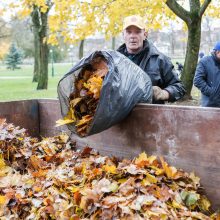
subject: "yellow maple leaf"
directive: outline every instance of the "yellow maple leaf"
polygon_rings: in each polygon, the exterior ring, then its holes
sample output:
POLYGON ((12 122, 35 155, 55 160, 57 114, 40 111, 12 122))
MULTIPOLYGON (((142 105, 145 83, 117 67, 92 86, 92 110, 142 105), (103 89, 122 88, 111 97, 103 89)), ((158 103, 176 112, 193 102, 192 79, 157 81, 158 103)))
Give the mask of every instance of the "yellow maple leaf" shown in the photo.
POLYGON ((135 164, 136 164, 144 160, 148 160, 147 154, 144 152, 140 154, 139 155, 135 160, 135 164))
POLYGON ((156 156, 152 156, 148 157, 146 153, 144 152, 142 153, 138 156, 139 157, 135 159, 135 164, 139 166, 140 167, 142 167, 150 165, 158 158, 156 156))
POLYGON ((5 205, 6 201, 6 197, 1 195, 0 196, 0 205, 5 205))
POLYGON ((183 208, 183 205, 182 205, 176 201, 174 199, 172 202, 172 207, 180 209, 183 208))
POLYGON ((7 165, 5 164, 3 156, 0 154, 0 169, 1 169, 7 165))
POLYGON ((56 121, 56 123, 55 127, 56 127, 68 124, 75 122, 75 120, 69 119, 60 119, 56 121))
POLYGON ((200 181, 200 178, 196 176, 195 177, 195 173, 191 172, 189 176, 192 180, 195 185, 198 185, 200 181))
POLYGON ((155 166, 150 166, 154 171, 155 169, 155 174, 158 176, 164 173, 164 169, 161 169, 155 166))
POLYGON ((100 94, 103 80, 102 77, 94 75, 94 76, 90 78, 87 82, 88 83, 84 83, 84 85, 89 91, 90 92, 92 93, 94 98, 97 99, 100 97, 100 94))
POLYGON ((116 174, 117 173, 117 169, 116 166, 112 165, 104 165, 103 167, 104 171, 105 171, 112 174, 116 174))
POLYGON ((157 184, 157 178, 154 176, 148 173, 146 173, 146 177, 150 182, 155 184, 156 182, 157 184))
POLYGON ((175 178, 177 175, 177 169, 174 167, 170 166, 164 161, 163 157, 160 157, 161 163, 166 175, 167 175, 168 178, 175 179, 175 178))
POLYGON ((61 126, 67 124, 74 123, 76 121, 75 112, 73 108, 70 108, 69 111, 66 116, 62 119, 57 120, 56 123, 55 127, 61 126))

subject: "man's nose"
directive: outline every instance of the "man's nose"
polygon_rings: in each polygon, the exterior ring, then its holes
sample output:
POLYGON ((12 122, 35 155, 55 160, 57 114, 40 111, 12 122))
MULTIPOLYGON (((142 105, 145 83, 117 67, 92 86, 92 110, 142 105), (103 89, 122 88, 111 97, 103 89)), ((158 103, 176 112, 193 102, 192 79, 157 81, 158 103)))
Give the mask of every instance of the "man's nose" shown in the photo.
POLYGON ((131 33, 130 35, 131 37, 135 37, 136 36, 135 33, 131 33))

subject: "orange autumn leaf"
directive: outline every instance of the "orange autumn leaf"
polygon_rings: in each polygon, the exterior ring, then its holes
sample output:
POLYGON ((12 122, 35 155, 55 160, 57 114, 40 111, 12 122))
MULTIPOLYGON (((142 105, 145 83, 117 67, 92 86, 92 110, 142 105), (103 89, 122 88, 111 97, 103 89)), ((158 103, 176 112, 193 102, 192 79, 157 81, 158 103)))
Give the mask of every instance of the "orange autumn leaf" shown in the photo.
POLYGON ((49 170, 43 170, 41 169, 32 173, 33 177, 38 177, 36 178, 45 177, 47 175, 48 171, 49 170))
POLYGON ((135 163, 138 167, 142 167, 150 165, 158 158, 156 156, 152 156, 148 157, 146 153, 144 152, 142 153, 135 159, 135 163))
POLYGON ((83 196, 78 192, 80 191, 76 191, 74 194, 74 202, 78 205, 80 205, 81 197, 83 196))
POLYGON ((76 125, 78 127, 84 125, 89 123, 87 122, 90 122, 92 120, 93 116, 89 115, 85 115, 87 116, 83 116, 81 120, 80 119, 76 125))
POLYGON ((42 191, 42 186, 38 185, 34 185, 36 186, 33 186, 33 191, 38 192, 42 191))
POLYGON ((38 170, 39 169, 45 168, 47 165, 47 163, 40 158, 34 155, 33 154, 30 158, 29 163, 30 161, 30 165, 32 165, 34 169, 38 170))

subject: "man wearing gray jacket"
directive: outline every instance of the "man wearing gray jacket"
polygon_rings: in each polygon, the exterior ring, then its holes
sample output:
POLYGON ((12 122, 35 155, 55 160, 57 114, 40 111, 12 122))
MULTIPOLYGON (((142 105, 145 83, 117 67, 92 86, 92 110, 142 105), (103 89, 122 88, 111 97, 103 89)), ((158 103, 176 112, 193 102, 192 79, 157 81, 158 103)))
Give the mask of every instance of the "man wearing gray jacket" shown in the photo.
POLYGON ((174 102, 182 98, 185 94, 185 89, 182 83, 179 79, 173 65, 168 57, 158 51, 156 47, 151 43, 147 39, 147 33, 145 30, 145 23, 142 17, 138 15, 134 15, 125 18, 123 26, 123 35, 125 43, 119 47, 117 51, 123 54, 131 60, 146 72, 150 77, 152 82, 153 88, 153 103, 162 104, 166 101, 170 102, 174 102))

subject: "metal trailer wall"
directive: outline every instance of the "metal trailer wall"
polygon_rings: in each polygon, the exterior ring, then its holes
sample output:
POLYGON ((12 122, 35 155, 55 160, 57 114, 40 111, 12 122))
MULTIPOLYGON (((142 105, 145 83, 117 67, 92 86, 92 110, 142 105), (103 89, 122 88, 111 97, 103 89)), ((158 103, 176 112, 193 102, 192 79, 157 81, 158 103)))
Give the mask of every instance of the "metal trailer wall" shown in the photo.
MULTIPOLYGON (((82 147, 88 145, 100 151, 101 154, 114 155, 120 157, 134 157, 145 150, 150 155, 161 155, 172 165, 185 170, 189 172, 194 171, 199 176, 209 198, 212 202, 214 208, 220 208, 220 114, 220 109, 214 108, 189 107, 179 106, 155 105, 149 105, 141 104, 136 106, 131 114, 121 123, 101 133, 85 138, 80 138, 72 133, 71 138, 77 141, 77 146, 82 147)), ((8 122, 13 122, 14 124, 28 129, 29 133, 34 136, 50 136, 66 130, 65 126, 58 128, 54 127, 56 119, 61 118, 59 104, 57 100, 43 100, 31 100, 0 103, 0 117, 7 118, 8 122)))

